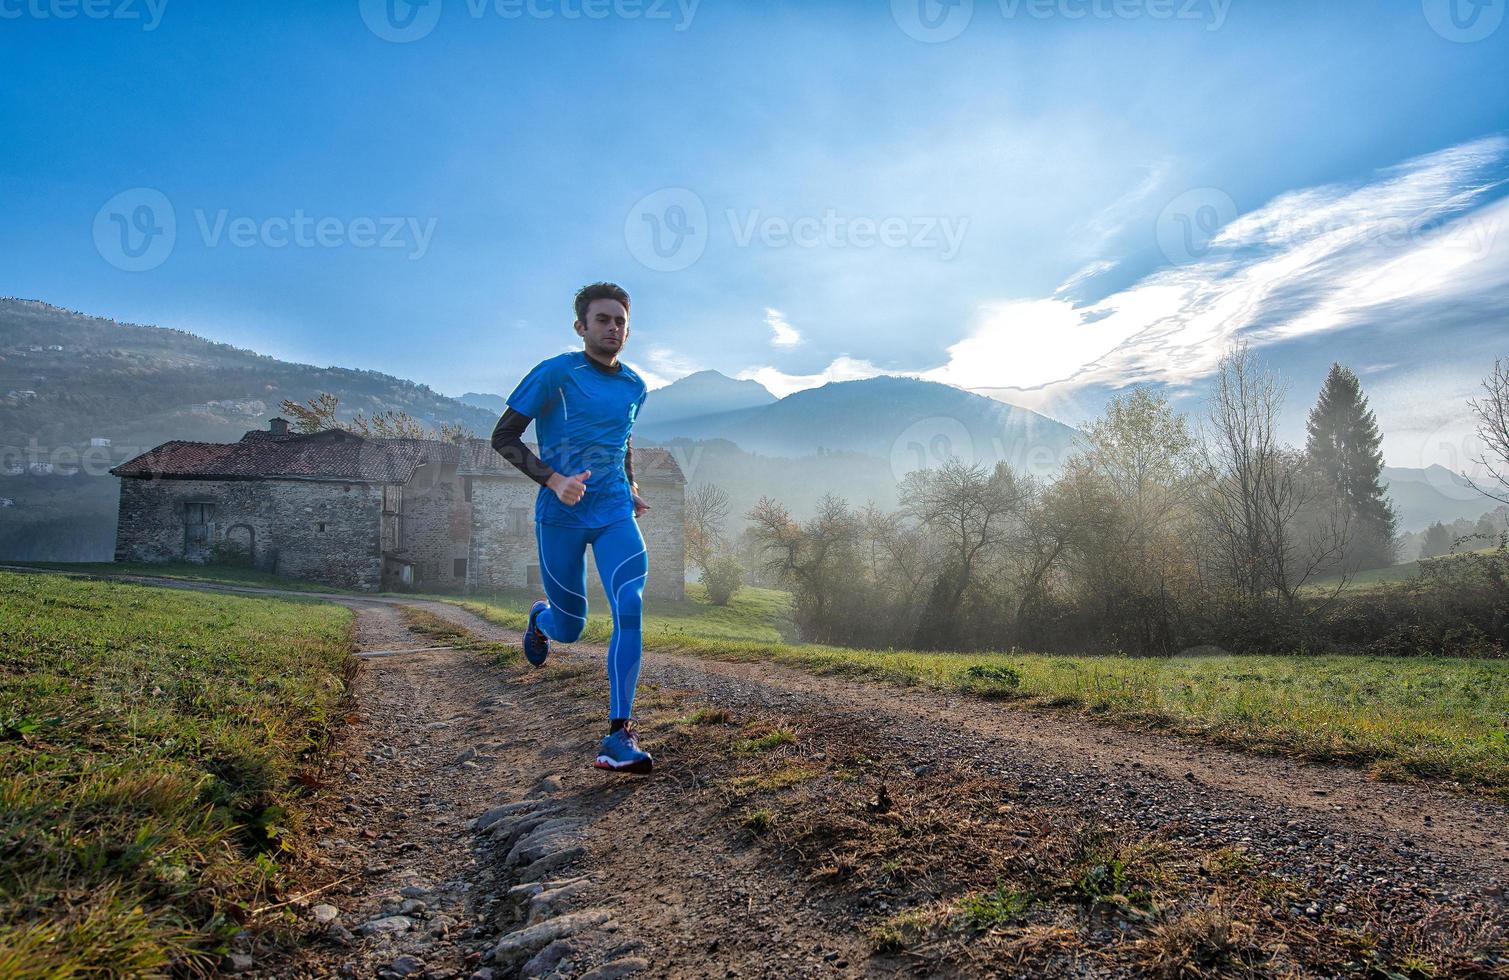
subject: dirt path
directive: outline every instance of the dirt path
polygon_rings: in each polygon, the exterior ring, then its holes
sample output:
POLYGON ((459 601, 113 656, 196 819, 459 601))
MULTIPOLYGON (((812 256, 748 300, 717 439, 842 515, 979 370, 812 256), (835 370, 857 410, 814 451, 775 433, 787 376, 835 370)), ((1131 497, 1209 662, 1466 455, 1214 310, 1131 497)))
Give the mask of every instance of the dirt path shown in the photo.
MULTIPOLYGON (((602 774, 588 765, 604 716, 601 649, 582 644, 558 648, 546 670, 502 666, 478 650, 444 649, 369 658, 357 685, 358 720, 340 742, 319 809, 331 822, 317 832, 328 880, 357 875, 298 908, 304 923, 321 900, 340 910, 333 934, 312 932, 298 960, 265 963, 267 976, 617 976, 640 969, 653 976, 1130 975, 1193 962, 1205 974, 1324 976, 1376 966, 1405 976, 1413 954, 1445 975, 1509 976, 1502 928, 1509 919, 1509 807, 1434 786, 1377 783, 1356 770, 1249 754, 1049 711, 811 675, 770 664, 732 664, 657 652, 647 653, 637 711, 660 770, 648 779, 602 774), (964 930, 937 911, 940 900, 999 881, 1020 881, 1029 906, 964 930)), ((288 592, 351 605, 363 651, 410 650, 479 641, 516 644, 518 636, 447 602, 288 592)), ((152 584, 263 593, 273 590, 155 580, 152 584)))

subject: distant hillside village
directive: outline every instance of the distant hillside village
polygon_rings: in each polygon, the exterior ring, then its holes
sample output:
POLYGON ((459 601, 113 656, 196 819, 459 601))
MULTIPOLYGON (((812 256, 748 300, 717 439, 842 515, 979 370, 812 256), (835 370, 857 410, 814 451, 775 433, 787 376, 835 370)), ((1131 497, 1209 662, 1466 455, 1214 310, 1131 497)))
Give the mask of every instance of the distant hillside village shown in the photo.
MULTIPOLYGON (((268 429, 249 431, 236 443, 170 441, 109 470, 121 478, 115 559, 130 562, 239 560, 261 570, 364 591, 494 591, 507 588, 542 588, 532 513, 538 487, 500 457, 486 439, 470 438, 458 443, 426 439, 364 437, 342 429, 295 434, 283 418, 273 418, 268 429)), ((635 476, 651 509, 640 522, 650 553, 647 595, 681 600, 685 576, 683 529, 685 480, 674 458, 663 449, 640 449, 635 451, 635 476)))

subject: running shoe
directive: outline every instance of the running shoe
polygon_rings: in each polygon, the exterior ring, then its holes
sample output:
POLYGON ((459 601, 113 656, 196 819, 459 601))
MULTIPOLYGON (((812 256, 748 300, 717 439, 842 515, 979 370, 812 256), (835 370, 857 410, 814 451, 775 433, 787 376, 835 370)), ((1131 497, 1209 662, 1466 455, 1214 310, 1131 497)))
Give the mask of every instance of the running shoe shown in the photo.
POLYGON ((542 666, 549 654, 549 637, 536 624, 539 615, 549 607, 549 602, 543 599, 535 602, 531 608, 527 625, 523 635, 523 651, 527 660, 534 666, 542 666))
POLYGON ((640 774, 651 773, 653 762, 651 755, 639 748, 632 720, 624 727, 604 737, 600 745, 599 752, 594 765, 598 768, 640 774))

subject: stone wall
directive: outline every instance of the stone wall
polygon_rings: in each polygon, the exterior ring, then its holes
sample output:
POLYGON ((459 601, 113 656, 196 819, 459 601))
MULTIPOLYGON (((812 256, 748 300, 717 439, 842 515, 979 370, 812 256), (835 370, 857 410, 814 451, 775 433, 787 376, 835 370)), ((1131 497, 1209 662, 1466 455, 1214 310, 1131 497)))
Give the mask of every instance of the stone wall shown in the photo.
POLYGON ((471 535, 472 505, 465 500, 464 485, 458 477, 456 465, 425 464, 417 467, 402 492, 403 538, 399 549, 400 557, 414 565, 414 589, 425 591, 462 591, 466 585, 470 566, 469 541, 471 535), (455 563, 458 558, 466 563, 458 576, 455 563))
POLYGON ((684 487, 679 484, 641 484, 640 493, 652 509, 640 519, 640 528, 646 542, 648 558, 648 575, 645 596, 678 601, 684 598, 685 569, 684 548, 684 487))
POLYGON ((532 511, 539 485, 522 478, 492 477, 472 477, 471 544, 469 590, 484 592, 513 588, 540 588, 532 511))
POLYGON ((278 574, 314 580, 352 589, 375 590, 381 585, 378 540, 381 488, 360 483, 283 480, 273 481, 121 479, 116 561, 164 562, 185 560, 184 504, 200 501, 214 505, 207 532, 210 546, 229 541, 251 546, 255 567, 278 574))
MULTIPOLYGON (((471 524, 471 573, 467 587, 474 592, 523 587, 544 592, 540 581, 533 515, 538 485, 522 478, 498 477, 473 477, 471 524), (522 508, 522 520, 510 516, 511 508, 522 508)), ((684 556, 683 552, 684 492, 680 484, 656 484, 641 486, 641 493, 653 509, 639 522, 645 538, 650 567, 645 591, 648 597, 679 600, 684 597, 684 556)), ((601 596, 603 589, 593 557, 588 554, 588 590, 601 596)))

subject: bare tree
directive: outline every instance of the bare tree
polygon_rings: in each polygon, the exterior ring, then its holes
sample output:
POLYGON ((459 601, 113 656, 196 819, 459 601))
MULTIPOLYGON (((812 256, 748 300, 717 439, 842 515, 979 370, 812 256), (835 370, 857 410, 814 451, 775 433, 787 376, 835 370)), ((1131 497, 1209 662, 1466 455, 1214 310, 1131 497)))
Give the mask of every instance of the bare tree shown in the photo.
POLYGON ((1323 506, 1320 482, 1311 478, 1302 454, 1280 443, 1277 427, 1287 386, 1273 373, 1262 368, 1247 343, 1238 343, 1221 360, 1210 402, 1203 458, 1210 477, 1203 510, 1226 578, 1239 594, 1256 599, 1278 594, 1291 608, 1297 604, 1300 588, 1322 568, 1333 565, 1346 548, 1348 527, 1343 515, 1323 506), (1303 523, 1298 519, 1306 512, 1321 518, 1303 523))
POLYGON ((1509 503, 1509 360, 1495 358, 1493 372, 1483 381, 1484 397, 1468 400, 1477 421, 1477 433, 1486 448, 1475 460, 1487 473, 1495 485, 1488 489, 1468 479, 1470 484, 1484 494, 1503 503, 1509 503))
POLYGON ((1197 545, 1193 539, 1195 501, 1199 471, 1195 440, 1184 417, 1171 409, 1166 397, 1143 387, 1112 398, 1103 417, 1084 426, 1079 451, 1070 461, 1063 481, 1068 492, 1057 496, 1060 506, 1072 504, 1075 516, 1068 529, 1082 606, 1097 610, 1101 628, 1117 633, 1117 641, 1144 652, 1167 651, 1176 639, 1178 615, 1184 595, 1194 587, 1197 545))
POLYGON ((338 419, 340 397, 324 391, 304 403, 282 400, 280 409, 291 418, 294 430, 303 433, 312 433, 336 428, 351 432, 366 438, 400 438, 445 441, 459 444, 475 437, 473 432, 459 422, 443 423, 435 429, 430 429, 404 411, 391 409, 373 416, 356 413, 349 422, 338 419))
POLYGON ((855 561, 853 550, 858 537, 857 522, 844 501, 829 494, 819 499, 816 516, 804 524, 796 522, 785 507, 763 496, 747 516, 766 556, 765 568, 793 586, 799 624, 808 639, 843 642, 847 639, 837 628, 836 606, 841 592, 852 585, 855 561))
POLYGON ((964 601, 985 562, 1010 539, 1012 519, 1019 515, 1026 498, 1023 486, 1007 464, 999 462, 992 471, 952 457, 940 467, 909 472, 897 489, 903 511, 938 541, 941 564, 925 629, 917 642, 934 645, 947 645, 964 601))
POLYGON ((684 512, 684 550, 687 563, 705 574, 714 557, 722 550, 724 530, 730 507, 730 499, 726 491, 714 484, 703 483, 696 485, 686 497, 684 512))

